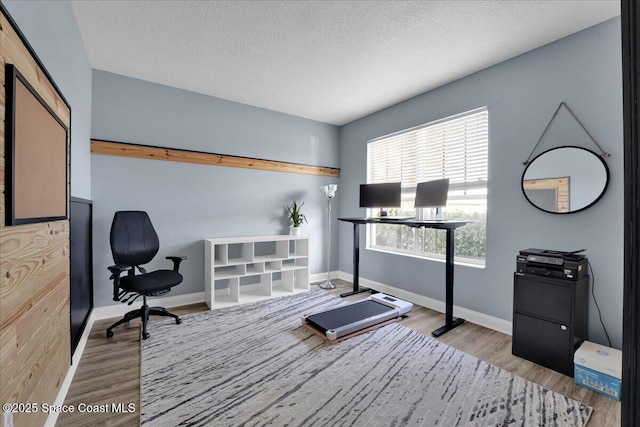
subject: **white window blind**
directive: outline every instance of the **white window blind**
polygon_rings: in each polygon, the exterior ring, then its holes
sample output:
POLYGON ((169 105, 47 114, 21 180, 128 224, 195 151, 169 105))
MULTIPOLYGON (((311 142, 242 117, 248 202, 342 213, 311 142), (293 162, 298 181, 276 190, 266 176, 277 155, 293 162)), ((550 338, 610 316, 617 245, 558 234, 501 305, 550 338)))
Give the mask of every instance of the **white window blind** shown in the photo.
POLYGON ((403 187, 415 189, 417 183, 449 177, 451 191, 459 190, 463 191, 480 188, 486 188, 487 182, 488 114, 486 107, 430 123, 371 141, 368 145, 368 183, 396 182, 401 181, 403 187))
MULTIPOLYGON (((410 215, 415 214, 414 201, 417 183, 445 178, 449 178, 449 192, 447 206, 443 211, 445 219, 469 220, 473 223, 456 230, 456 255, 474 264, 483 264, 486 244, 486 207, 488 164, 488 110, 483 107, 369 141, 367 151, 367 183, 402 182, 402 206, 391 214, 410 215)), ((443 240, 435 230, 422 229, 417 230, 389 225, 369 226, 367 247, 421 256, 440 258, 444 253, 443 240)))

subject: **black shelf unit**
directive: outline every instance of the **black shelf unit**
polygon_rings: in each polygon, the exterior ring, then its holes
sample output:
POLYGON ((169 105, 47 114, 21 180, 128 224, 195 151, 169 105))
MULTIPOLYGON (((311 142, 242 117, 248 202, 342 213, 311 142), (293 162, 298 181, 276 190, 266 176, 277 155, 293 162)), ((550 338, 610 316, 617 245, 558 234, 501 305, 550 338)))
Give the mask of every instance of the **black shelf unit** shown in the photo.
POLYGON ((576 281, 552 278, 538 275, 514 273, 514 303, 512 345, 512 354, 521 357, 569 376, 574 377, 574 368, 573 359, 575 350, 587 337, 588 301, 589 275, 576 281))

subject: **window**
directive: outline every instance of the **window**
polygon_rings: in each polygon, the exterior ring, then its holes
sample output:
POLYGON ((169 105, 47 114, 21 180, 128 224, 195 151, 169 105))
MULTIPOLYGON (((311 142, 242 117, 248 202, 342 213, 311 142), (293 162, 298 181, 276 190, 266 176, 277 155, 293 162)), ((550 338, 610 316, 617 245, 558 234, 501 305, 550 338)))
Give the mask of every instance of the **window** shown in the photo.
MULTIPOLYGON (((388 210, 390 215, 415 215, 414 200, 417 183, 449 177, 450 184, 447 207, 442 210, 443 219, 469 220, 473 222, 456 230, 455 235, 457 260, 473 264, 484 265, 486 241, 487 180, 488 164, 488 110, 484 107, 369 141, 367 151, 367 183, 402 182, 402 207, 388 210)), ((367 247, 371 248, 415 255, 424 257, 445 259, 446 236, 444 230, 423 229, 383 224, 369 226, 367 247)))

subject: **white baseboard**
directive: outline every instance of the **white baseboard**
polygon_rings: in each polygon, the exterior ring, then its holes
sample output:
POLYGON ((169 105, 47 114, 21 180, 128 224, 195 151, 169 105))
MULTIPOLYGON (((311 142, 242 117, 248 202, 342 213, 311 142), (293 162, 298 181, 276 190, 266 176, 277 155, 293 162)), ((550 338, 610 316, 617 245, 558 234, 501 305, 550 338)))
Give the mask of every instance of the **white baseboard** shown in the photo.
MULTIPOLYGON (((310 283, 320 282, 326 280, 327 278, 327 273, 325 272, 323 273, 319 273, 310 275, 310 283)), ((331 271, 329 274, 329 278, 332 279, 336 279, 340 278, 340 272, 338 271, 331 271)))
MULTIPOLYGON (((197 292, 195 293, 167 297, 149 298, 147 303, 151 306, 156 304, 167 308, 199 303, 205 302, 205 292, 197 292)), ((93 312, 94 320, 99 320, 120 317, 130 311, 139 307, 141 303, 137 301, 130 306, 125 304, 117 304, 94 308, 93 312)), ((310 283, 322 281, 326 279, 327 273, 310 274, 310 283)), ((339 271, 333 271, 329 273, 331 279, 335 279, 339 278, 339 271)))
MULTIPOLYGON (((389 294, 421 306, 443 313, 445 312, 445 302, 431 298, 398 288, 371 280, 360 277, 359 284, 383 293, 389 294)), ((512 322, 482 313, 462 307, 454 305, 453 313, 455 317, 460 317, 472 323, 503 333, 508 335, 512 335, 512 322)), ((353 275, 340 271, 339 278, 348 281, 352 281, 353 275)))
MULTIPOLYGON (((194 293, 167 297, 149 298, 147 303, 151 306, 156 304, 167 308, 199 303, 205 302, 205 296, 204 292, 198 292, 194 293)), ((117 304, 94 308, 93 312, 94 320, 99 320, 120 317, 128 312, 137 308, 141 305, 140 301, 137 301, 130 306, 125 304, 117 304)), ((310 283, 317 282, 326 279, 327 273, 310 274, 310 283)), ((329 273, 331 279, 335 279, 339 278, 339 271, 333 271, 329 273)))
MULTIPOLYGON (((167 308, 185 305, 200 303, 205 301, 204 292, 198 292, 194 293, 169 297, 148 298, 148 306, 160 305, 167 308)), ((127 313, 140 307, 142 303, 140 299, 130 306, 126 304, 118 304, 94 308, 93 312, 94 316, 94 320, 99 320, 120 317, 127 313)))

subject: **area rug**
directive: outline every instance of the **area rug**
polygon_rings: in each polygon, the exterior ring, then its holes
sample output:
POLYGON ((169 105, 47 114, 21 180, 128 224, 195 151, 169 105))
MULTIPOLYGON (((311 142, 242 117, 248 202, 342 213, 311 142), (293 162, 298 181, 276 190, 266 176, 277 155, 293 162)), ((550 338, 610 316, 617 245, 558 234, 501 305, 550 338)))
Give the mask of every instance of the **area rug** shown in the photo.
POLYGON ((301 326, 301 316, 346 303, 324 291, 315 291, 266 301, 182 316, 183 324, 177 325, 170 320, 153 321, 150 328, 153 337, 142 342, 141 423, 145 426, 496 426, 584 426, 588 420, 593 408, 519 377, 399 324, 395 323, 330 346, 301 326))

